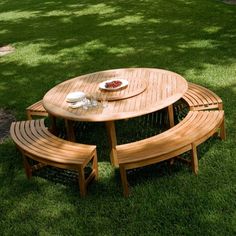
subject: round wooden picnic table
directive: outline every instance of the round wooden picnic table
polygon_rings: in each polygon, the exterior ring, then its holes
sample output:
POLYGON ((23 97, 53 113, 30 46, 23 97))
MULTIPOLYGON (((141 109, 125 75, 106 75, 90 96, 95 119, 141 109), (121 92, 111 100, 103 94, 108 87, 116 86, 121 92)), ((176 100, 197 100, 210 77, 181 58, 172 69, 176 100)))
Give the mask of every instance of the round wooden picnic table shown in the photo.
POLYGON ((168 108, 170 126, 174 126, 173 111, 173 103, 180 99, 188 89, 188 83, 183 77, 176 73, 167 70, 148 68, 128 68, 126 69, 117 69, 98 72, 80 76, 66 81, 57 85, 46 93, 43 99, 43 105, 46 110, 51 116, 63 118, 66 120, 67 132, 70 140, 74 140, 74 135, 71 123, 71 121, 105 122, 108 132, 109 138, 111 145, 111 162, 117 167, 116 152, 115 148, 117 144, 115 128, 115 121, 139 116, 154 112, 166 107, 168 108), (107 106, 99 106, 86 109, 82 107, 76 108, 71 108, 66 100, 66 96, 70 93, 77 91, 83 91, 89 97, 95 97, 99 100, 107 100, 107 106), (119 79, 126 79, 129 85, 116 91, 107 91, 99 88, 99 84, 108 80, 115 80, 119 79))

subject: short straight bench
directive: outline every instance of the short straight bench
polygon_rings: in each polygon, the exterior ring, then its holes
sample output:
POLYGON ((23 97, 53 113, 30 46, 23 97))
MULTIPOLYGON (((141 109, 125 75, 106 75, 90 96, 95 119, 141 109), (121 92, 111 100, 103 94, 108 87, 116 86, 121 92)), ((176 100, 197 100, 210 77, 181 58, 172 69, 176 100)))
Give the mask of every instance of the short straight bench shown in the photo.
POLYGON ((191 150, 191 161, 193 172, 197 175, 198 169, 197 146, 202 143, 220 129, 220 137, 225 140, 224 115, 224 111, 190 111, 186 117, 178 124, 172 128, 158 135, 139 141, 116 146, 118 161, 123 189, 124 196, 129 196, 129 191, 127 177, 127 170, 145 166, 153 164, 170 159, 191 150))
POLYGON ((59 138, 50 133, 44 124, 44 119, 37 120, 31 120, 25 121, 13 122, 10 129, 10 133, 13 140, 21 152, 23 156, 24 166, 27 177, 30 178, 33 171, 45 165, 54 166, 60 168, 74 170, 78 172, 78 177, 80 190, 80 194, 82 197, 86 195, 87 185, 92 179, 97 178, 98 173, 97 160, 96 146, 73 143, 59 138), (91 162, 92 170, 86 179, 85 175, 85 167, 91 162), (33 166, 29 164, 28 158, 30 158, 40 163, 33 166))
POLYGON ((217 109, 222 110, 223 108, 223 103, 221 98, 213 92, 206 88, 202 86, 192 83, 189 82, 188 85, 188 89, 186 93, 184 94, 183 99, 188 105, 190 109, 195 111, 198 110, 204 110, 217 109))

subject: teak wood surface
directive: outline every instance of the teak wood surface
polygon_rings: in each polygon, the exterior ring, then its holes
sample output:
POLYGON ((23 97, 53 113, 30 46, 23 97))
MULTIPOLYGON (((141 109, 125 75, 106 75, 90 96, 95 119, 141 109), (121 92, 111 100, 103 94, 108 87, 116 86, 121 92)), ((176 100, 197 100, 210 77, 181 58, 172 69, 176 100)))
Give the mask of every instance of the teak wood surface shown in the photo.
POLYGON ((42 100, 39 101, 33 104, 26 108, 26 112, 28 120, 32 120, 33 116, 41 116, 45 117, 49 115, 48 114, 44 108, 43 105, 42 100))
MULTIPOLYGON (((57 85, 46 93, 43 99, 43 106, 50 115, 63 118, 67 120, 98 122, 105 121, 111 145, 111 160, 113 164, 117 166, 117 161, 115 155, 116 137, 114 121, 117 120, 141 116, 161 109, 169 106, 169 113, 172 114, 172 104, 181 98, 188 89, 188 83, 183 77, 176 73, 167 70, 147 68, 129 68, 125 69, 119 69, 103 71, 80 76, 66 81, 57 85), (65 99, 69 92, 82 91, 89 96, 97 96, 98 100, 102 95, 108 101, 108 105, 105 107, 99 106, 96 108, 90 108, 86 110, 82 108, 70 108, 65 99), (99 89, 99 83, 111 79, 126 79, 129 83, 126 88, 116 91, 103 91, 99 89)), ((173 126, 173 117, 170 121, 170 125, 173 126)))
POLYGON ((127 177, 127 170, 145 166, 167 160, 182 154, 187 151, 191 150, 192 157, 191 160, 192 168, 195 174, 197 174, 198 170, 197 145, 198 146, 218 131, 220 127, 220 134, 221 139, 225 140, 224 111, 217 111, 190 111, 182 121, 172 128, 160 134, 138 141, 131 143, 119 145, 116 147, 117 153, 117 157, 120 169, 121 178, 124 192, 124 196, 129 196, 129 191, 127 177))
POLYGON ((88 145, 75 143, 70 142, 59 138, 50 133, 44 124, 44 119, 38 120, 33 120, 13 122, 10 129, 10 133, 13 140, 21 152, 22 153, 25 170, 27 176, 29 179, 32 175, 32 172, 46 165, 54 166, 59 168, 75 170, 79 173, 78 178, 80 188, 80 192, 81 196, 85 196, 88 183, 95 177, 96 179, 98 174, 96 146, 92 145, 88 145), (87 163, 92 162, 92 170, 88 177, 85 177, 84 169, 89 164, 87 163), (40 163, 32 165, 28 162, 28 158, 32 159, 40 163))
POLYGON ((188 85, 188 89, 186 93, 184 94, 183 99, 188 105, 190 110, 196 111, 199 110, 204 110, 217 109, 222 110, 223 108, 223 103, 221 98, 216 94, 212 91, 202 86, 192 83, 189 82, 188 85))

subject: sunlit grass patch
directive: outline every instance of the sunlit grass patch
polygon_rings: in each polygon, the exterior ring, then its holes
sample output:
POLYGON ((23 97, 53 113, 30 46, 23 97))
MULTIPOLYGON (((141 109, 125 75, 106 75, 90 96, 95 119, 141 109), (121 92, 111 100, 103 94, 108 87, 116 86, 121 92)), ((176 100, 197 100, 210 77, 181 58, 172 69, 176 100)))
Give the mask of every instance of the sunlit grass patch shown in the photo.
MULTIPOLYGON (((199 147, 199 176, 194 176, 188 166, 177 162, 170 168, 166 162, 129 172, 128 178, 131 184, 131 196, 127 199, 123 198, 119 170, 112 167, 110 162, 107 137, 104 124, 87 124, 83 127, 78 126, 77 139, 85 142, 98 144, 99 179, 88 187, 88 196, 84 199, 80 198, 76 178, 65 178, 67 174, 60 176, 66 183, 35 175, 30 181, 25 178, 21 156, 11 141, 7 139, 0 145, 0 179, 1 183, 0 194, 0 226, 2 235, 191 235, 234 235, 236 227, 235 210, 235 177, 236 103, 236 46, 235 42, 236 28, 235 6, 225 4, 221 1, 201 0, 197 1, 183 0, 176 1, 152 0, 139 1, 131 0, 104 1, 84 0, 51 1, 47 0, 31 1, 0 0, 0 46, 11 44, 16 49, 13 53, 0 57, 0 106, 12 111, 18 120, 26 119, 25 107, 41 99, 48 90, 62 81, 84 74, 114 68, 141 67, 163 68, 183 75, 186 80, 208 87, 223 99, 226 122, 227 139, 223 142, 214 138, 207 141, 199 147)), ((127 122, 123 121, 117 122, 118 143, 123 143, 146 137, 147 133, 153 135, 155 126, 145 126, 141 119, 132 119, 127 122)))

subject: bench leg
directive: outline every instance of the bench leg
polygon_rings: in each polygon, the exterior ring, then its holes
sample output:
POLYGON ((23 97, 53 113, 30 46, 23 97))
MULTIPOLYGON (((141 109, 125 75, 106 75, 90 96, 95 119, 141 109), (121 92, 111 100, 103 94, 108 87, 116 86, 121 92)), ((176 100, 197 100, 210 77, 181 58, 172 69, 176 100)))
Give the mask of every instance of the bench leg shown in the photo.
POLYGON ((120 173, 123 190, 123 193, 125 197, 128 197, 129 193, 129 191, 127 177, 126 169, 122 166, 120 166, 120 173))
POLYGON ((174 126, 174 116, 173 105, 169 105, 171 106, 168 106, 168 114, 169 122, 169 126, 172 127, 174 126))
POLYGON ((23 163, 26 175, 29 180, 32 176, 32 170, 27 158, 23 153, 22 155, 23 159, 23 163))
POLYGON ((39 117, 46 117, 49 115, 45 112, 35 111, 28 110, 27 109, 26 114, 28 120, 32 120, 34 116, 39 117))
MULTIPOLYGON (((96 181, 98 178, 98 168, 97 159, 97 155, 96 151, 95 151, 90 161, 91 163, 92 161, 92 170, 88 177, 86 178, 85 179, 85 187, 87 187, 87 186, 91 181, 92 180, 95 178, 96 181)), ((85 168, 86 164, 85 166, 82 168, 85 168)))
POLYGON ((219 110, 223 110, 223 103, 219 103, 218 106, 219 110))
POLYGON ((86 194, 86 188, 85 179, 85 175, 83 166, 80 166, 78 170, 79 174, 78 178, 79 182, 80 193, 81 197, 84 197, 86 194))
POLYGON ((192 159, 191 163, 192 165, 192 169, 195 175, 196 174, 197 176, 198 172, 198 161, 197 152, 197 148, 195 144, 192 144, 192 151, 191 149, 192 159))
POLYGON ((97 154, 96 151, 93 158, 92 167, 92 168, 95 172, 95 180, 99 179, 98 178, 98 167, 97 158, 97 154))
POLYGON ((220 129, 220 138, 223 140, 227 139, 226 138, 225 122, 225 119, 223 119, 220 129))
POLYGON ((29 111, 27 111, 26 114, 27 114, 27 118, 28 120, 32 120, 31 112, 29 111))

